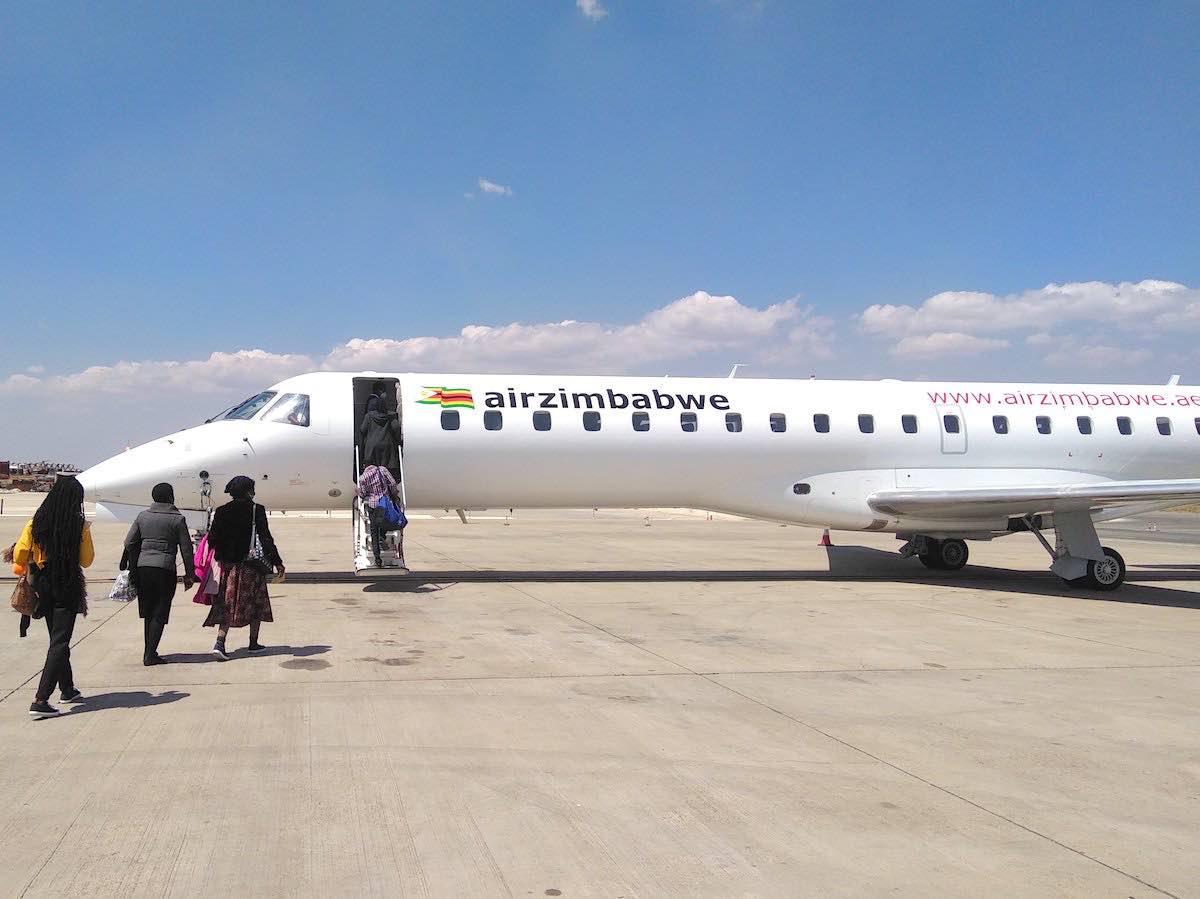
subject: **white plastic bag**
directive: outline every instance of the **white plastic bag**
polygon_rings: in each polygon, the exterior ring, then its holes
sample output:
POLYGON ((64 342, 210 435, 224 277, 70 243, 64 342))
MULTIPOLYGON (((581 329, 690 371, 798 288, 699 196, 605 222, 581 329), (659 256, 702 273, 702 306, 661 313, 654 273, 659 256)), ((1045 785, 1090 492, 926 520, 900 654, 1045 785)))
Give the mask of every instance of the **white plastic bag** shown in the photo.
POLYGON ((131 582, 129 571, 120 571, 115 579, 113 587, 109 595, 110 600, 121 602, 128 602, 137 598, 136 590, 131 582))

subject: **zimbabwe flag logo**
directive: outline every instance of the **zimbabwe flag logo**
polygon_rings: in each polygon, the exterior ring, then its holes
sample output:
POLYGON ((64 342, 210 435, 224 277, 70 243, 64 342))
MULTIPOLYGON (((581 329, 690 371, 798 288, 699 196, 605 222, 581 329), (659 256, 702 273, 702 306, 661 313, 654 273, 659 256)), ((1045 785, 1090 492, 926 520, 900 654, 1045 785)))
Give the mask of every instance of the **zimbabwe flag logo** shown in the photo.
POLYGON ((438 405, 442 408, 459 408, 474 409, 474 402, 471 390, 459 388, 437 387, 422 387, 422 394, 418 402, 422 404, 438 405))

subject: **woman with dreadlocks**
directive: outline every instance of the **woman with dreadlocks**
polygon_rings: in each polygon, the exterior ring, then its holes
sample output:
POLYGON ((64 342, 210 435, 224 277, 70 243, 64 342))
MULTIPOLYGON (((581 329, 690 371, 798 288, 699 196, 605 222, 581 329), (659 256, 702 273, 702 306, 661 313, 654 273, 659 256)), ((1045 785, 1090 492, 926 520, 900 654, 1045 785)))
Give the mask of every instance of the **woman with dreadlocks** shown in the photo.
POLYGON ((83 513, 84 489, 76 478, 67 476, 56 481, 32 519, 26 526, 14 549, 14 574, 28 574, 30 584, 38 598, 34 617, 44 617, 49 635, 49 644, 45 664, 29 715, 39 719, 58 715, 58 710, 49 704, 50 695, 57 684, 63 703, 77 703, 84 697, 74 684, 70 658, 70 644, 77 613, 87 614, 85 581, 82 570, 94 562, 94 550, 90 530, 83 513))
POLYGON ((224 491, 232 497, 231 501, 215 510, 208 534, 208 541, 222 570, 219 588, 203 626, 218 626, 218 636, 212 651, 221 661, 227 661, 226 640, 229 629, 249 626, 249 653, 261 652, 264 648, 258 641, 260 623, 274 621, 267 585, 267 575, 273 570, 280 581, 285 575, 285 567, 270 532, 265 508, 254 501, 255 482, 248 476, 236 476, 227 485, 224 491))

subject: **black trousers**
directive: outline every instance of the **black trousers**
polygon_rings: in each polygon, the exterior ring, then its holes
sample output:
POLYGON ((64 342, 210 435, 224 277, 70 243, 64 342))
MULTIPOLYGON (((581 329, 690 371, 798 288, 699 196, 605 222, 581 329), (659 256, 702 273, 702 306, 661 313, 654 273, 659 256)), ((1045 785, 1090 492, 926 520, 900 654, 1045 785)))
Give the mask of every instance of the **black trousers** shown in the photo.
POLYGON ((369 507, 369 518, 372 546, 375 557, 379 561, 384 544, 387 524, 383 510, 375 507, 369 507))
POLYGON ((172 603, 177 587, 176 571, 160 568, 138 566, 136 584, 138 596, 139 614, 143 619, 144 641, 144 659, 149 659, 156 655, 163 631, 169 620, 172 603))
POLYGON ((75 688, 70 660, 70 646, 77 615, 75 609, 55 608, 52 603, 47 603, 44 616, 49 636, 49 645, 45 663, 36 694, 37 701, 47 701, 57 684, 63 694, 72 694, 75 688))

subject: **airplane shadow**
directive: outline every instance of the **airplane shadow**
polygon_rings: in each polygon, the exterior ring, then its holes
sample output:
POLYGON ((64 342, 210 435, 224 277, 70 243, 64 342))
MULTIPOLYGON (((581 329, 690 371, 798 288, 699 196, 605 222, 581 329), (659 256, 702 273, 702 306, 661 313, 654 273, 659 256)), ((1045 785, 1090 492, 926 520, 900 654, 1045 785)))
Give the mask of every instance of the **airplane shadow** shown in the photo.
POLYGON ((386 577, 366 584, 364 593, 419 592, 423 586, 462 583, 635 583, 808 582, 832 581, 853 582, 892 581, 942 587, 1029 594, 1170 607, 1200 609, 1200 593, 1153 584, 1175 581, 1200 581, 1200 565, 1130 566, 1128 581, 1116 591, 1108 592, 1070 585, 1047 571, 1014 570, 971 565, 959 571, 940 571, 927 569, 914 559, 904 559, 893 552, 858 546, 837 546, 828 548, 829 569, 679 570, 441 570, 386 577))

